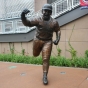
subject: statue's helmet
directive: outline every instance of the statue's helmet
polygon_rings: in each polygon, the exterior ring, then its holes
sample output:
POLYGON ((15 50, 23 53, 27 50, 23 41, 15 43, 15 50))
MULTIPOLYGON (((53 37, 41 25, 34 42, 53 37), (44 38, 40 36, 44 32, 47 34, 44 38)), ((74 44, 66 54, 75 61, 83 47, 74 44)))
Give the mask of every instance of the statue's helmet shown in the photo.
POLYGON ((50 4, 44 4, 44 7, 43 5, 42 10, 50 10, 52 13, 52 5, 50 4))

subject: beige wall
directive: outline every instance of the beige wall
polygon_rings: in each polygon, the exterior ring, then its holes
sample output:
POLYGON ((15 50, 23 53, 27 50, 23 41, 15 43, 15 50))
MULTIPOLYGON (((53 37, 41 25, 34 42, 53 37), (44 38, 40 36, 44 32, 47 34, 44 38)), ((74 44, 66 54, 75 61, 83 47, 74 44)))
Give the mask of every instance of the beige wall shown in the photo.
POLYGON ((71 49, 70 48, 68 44, 68 41, 70 37, 72 30, 72 29, 74 25, 75 23, 75 25, 71 38, 70 42, 73 48, 77 51, 77 55, 79 56, 83 56, 85 52, 85 50, 88 50, 88 15, 85 16, 80 18, 72 22, 61 27, 61 33, 62 31, 61 37, 60 44, 59 42, 59 47, 60 47, 62 51, 62 55, 67 56, 65 57, 70 57, 70 53, 65 50, 71 49))
MULTIPOLYGON (((15 54, 21 54, 22 50, 22 48, 25 49, 25 55, 29 55, 32 56, 32 49, 33 45, 32 47, 32 41, 30 42, 22 43, 22 45, 21 47, 21 43, 14 43, 14 50, 15 54)), ((9 46, 9 43, 4 43, 0 43, 0 53, 9 53, 7 54, 11 53, 10 51, 10 45, 12 48, 13 46, 13 42, 12 44, 11 42, 9 46)))
MULTIPOLYGON (((62 51, 61 55, 67 57, 71 57, 69 52, 66 51, 66 49, 68 50, 69 48, 68 41, 72 31, 72 29, 75 23, 75 26, 71 37, 71 41, 70 42, 73 48, 77 51, 77 55, 80 56, 84 56, 85 50, 88 50, 88 15, 85 16, 76 20, 61 27, 61 39, 59 45, 58 45, 59 47, 62 51)), ((22 43, 23 48, 25 49, 25 55, 29 55, 32 56, 32 45, 33 41, 25 43, 22 43)), ((9 43, 0 43, 0 53, 10 53, 9 43)), ((21 45, 21 43, 14 43, 15 51, 16 54, 20 54, 22 50, 21 45)), ((53 56, 57 55, 57 52, 56 47, 54 44, 52 50, 52 55, 55 55, 53 56)), ((56 36, 55 37, 55 32, 53 38, 54 40, 56 36)))
POLYGON ((48 2, 46 1, 48 0, 35 0, 35 12, 41 10, 43 5, 48 2))

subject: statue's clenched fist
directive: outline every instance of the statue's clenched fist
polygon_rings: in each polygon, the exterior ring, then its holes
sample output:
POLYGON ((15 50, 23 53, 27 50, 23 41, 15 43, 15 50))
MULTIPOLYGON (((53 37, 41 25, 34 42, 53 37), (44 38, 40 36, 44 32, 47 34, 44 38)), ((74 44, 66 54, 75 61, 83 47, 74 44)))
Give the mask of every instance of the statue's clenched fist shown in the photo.
POLYGON ((21 12, 24 14, 26 14, 30 12, 30 10, 26 9, 25 9, 21 12))
POLYGON ((26 19, 25 14, 29 13, 31 11, 27 9, 24 9, 21 14, 21 20, 24 21, 26 19))
POLYGON ((58 42, 58 40, 55 40, 53 41, 54 45, 58 45, 59 40, 58 42))

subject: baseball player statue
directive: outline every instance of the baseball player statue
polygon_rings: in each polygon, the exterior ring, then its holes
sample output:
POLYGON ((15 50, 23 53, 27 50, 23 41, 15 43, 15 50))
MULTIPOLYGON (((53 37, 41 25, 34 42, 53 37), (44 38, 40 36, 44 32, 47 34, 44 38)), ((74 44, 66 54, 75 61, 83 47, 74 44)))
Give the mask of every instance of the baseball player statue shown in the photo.
POLYGON ((33 45, 33 55, 36 56, 34 57, 39 56, 40 52, 42 52, 43 69, 43 84, 46 85, 48 84, 48 78, 47 78, 49 67, 49 62, 51 54, 53 42, 55 45, 59 45, 58 44, 60 40, 61 33, 60 29, 59 24, 55 19, 51 17, 52 13, 52 5, 50 4, 45 4, 42 8, 42 15, 40 16, 28 19, 27 18, 25 15, 27 15, 30 11, 28 9, 24 9, 21 14, 21 18, 22 22, 25 26, 31 27, 36 26, 36 31, 34 36, 33 45), (56 34, 56 40, 53 41, 52 36, 53 38, 53 32, 57 33, 56 34))

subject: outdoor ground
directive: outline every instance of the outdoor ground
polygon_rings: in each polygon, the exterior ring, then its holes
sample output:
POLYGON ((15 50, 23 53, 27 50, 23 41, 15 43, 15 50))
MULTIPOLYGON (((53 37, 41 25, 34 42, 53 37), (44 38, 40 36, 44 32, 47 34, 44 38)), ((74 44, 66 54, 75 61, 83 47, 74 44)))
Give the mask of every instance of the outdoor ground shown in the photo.
POLYGON ((78 68, 64 67, 60 67, 50 66, 48 77, 49 84, 47 85, 43 85, 42 80, 42 66, 40 65, 34 65, 26 64, 14 63, 4 62, 0 62, 0 88, 88 88, 88 69, 82 68, 78 68))

